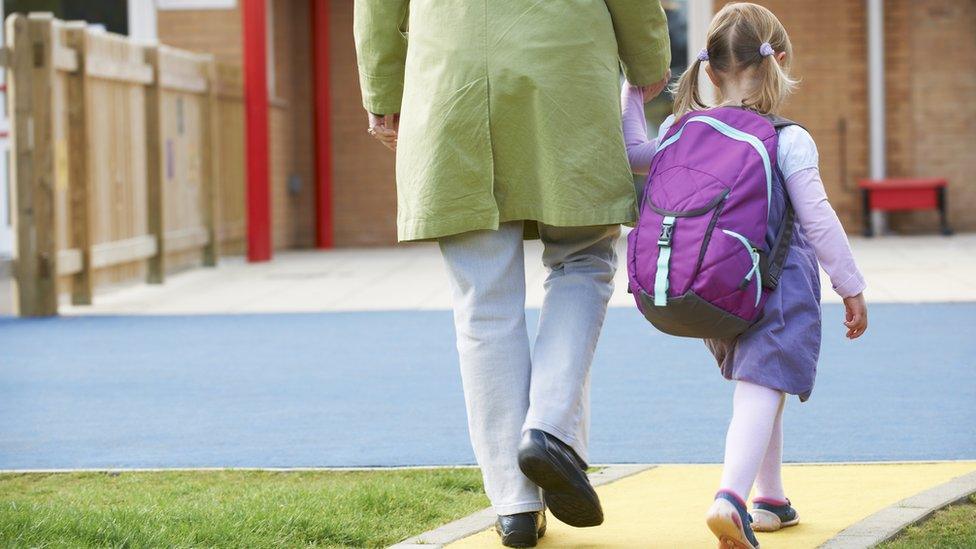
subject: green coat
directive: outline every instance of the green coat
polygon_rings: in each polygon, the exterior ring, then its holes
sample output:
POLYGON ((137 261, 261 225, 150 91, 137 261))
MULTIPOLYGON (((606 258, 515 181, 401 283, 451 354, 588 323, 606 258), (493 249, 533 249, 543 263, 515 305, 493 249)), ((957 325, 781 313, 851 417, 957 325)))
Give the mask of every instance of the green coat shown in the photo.
MULTIPOLYGON (((356 0, 354 30, 365 109, 376 114, 401 113, 397 154, 398 234, 400 241, 428 239, 480 229, 496 229, 501 221, 528 220, 556 226, 578 226, 626 223, 635 220, 634 187, 622 137, 619 96, 619 65, 631 83, 642 86, 662 79, 671 61, 666 18, 659 0, 356 0)), ((526 223, 527 233, 535 232, 536 223, 526 223)))

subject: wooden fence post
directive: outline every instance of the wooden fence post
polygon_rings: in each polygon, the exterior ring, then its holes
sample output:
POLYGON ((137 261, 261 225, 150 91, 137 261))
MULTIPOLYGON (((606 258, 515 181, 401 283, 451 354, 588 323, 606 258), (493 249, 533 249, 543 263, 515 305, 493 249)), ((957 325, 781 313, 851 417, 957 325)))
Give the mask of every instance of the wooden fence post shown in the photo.
POLYGON ((55 164, 53 149, 52 87, 54 74, 53 55, 53 16, 49 14, 32 14, 28 17, 17 15, 8 18, 6 33, 11 54, 9 88, 13 141, 12 170, 16 209, 17 259, 15 268, 18 291, 19 315, 24 316, 55 316, 58 309, 54 198, 55 164))
POLYGON ((206 72, 207 88, 205 102, 204 114, 201 118, 203 123, 203 134, 201 142, 202 152, 201 174, 203 179, 203 199, 204 221, 208 235, 208 242, 203 249, 203 265, 208 266, 216 266, 219 253, 219 237, 217 229, 218 215, 216 210, 218 202, 217 197, 219 170, 216 162, 219 130, 216 61, 212 55, 206 62, 206 72))
POLYGON ((72 276, 72 303, 76 305, 91 305, 93 292, 92 239, 92 220, 91 207, 92 182, 89 169, 90 139, 88 109, 89 82, 86 72, 86 56, 87 38, 86 23, 82 21, 64 23, 67 45, 76 51, 78 63, 77 72, 68 76, 67 96, 68 122, 67 140, 69 183, 71 207, 70 229, 71 247, 81 250, 82 260, 81 270, 72 276))
POLYGON ((157 241, 156 254, 148 259, 148 283, 161 284, 165 281, 166 268, 165 264, 166 248, 164 215, 163 164, 161 110, 161 78, 160 55, 158 46, 146 46, 145 51, 145 60, 153 69, 153 81, 145 88, 145 109, 147 185, 147 230, 157 241))

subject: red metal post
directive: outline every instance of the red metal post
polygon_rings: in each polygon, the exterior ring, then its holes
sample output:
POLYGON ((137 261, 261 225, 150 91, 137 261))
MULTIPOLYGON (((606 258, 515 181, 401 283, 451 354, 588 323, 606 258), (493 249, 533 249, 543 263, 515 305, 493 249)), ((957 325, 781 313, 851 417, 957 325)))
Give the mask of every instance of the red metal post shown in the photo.
POLYGON ((333 247, 332 173, 329 54, 329 0, 309 0, 311 15, 311 33, 313 49, 314 136, 316 211, 316 244, 318 248, 329 248, 333 247))
POLYGON ((247 186, 247 259, 252 262, 271 260, 271 214, 269 172, 269 141, 266 26, 265 0, 242 0, 243 52, 247 186))

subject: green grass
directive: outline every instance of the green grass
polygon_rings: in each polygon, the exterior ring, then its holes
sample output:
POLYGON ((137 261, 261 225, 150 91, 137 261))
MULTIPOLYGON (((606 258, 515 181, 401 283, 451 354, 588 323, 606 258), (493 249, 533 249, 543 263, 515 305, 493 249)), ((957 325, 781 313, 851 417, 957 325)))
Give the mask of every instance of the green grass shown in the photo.
POLYGON ((970 549, 976 547, 976 495, 969 497, 967 502, 944 509, 936 513, 933 517, 919 525, 911 527, 890 542, 880 545, 878 549, 970 549))
POLYGON ((348 472, 273 472, 239 471, 28 474, 0 474, 0 547, 120 547, 131 548, 154 547, 383 547, 488 506, 478 469, 449 469, 348 472))

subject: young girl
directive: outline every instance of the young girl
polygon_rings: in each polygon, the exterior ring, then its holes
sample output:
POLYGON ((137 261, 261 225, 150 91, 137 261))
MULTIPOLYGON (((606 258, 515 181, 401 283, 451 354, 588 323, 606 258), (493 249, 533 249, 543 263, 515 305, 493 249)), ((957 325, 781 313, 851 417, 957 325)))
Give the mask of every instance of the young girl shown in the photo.
MULTIPOLYGON (((777 154, 778 165, 798 221, 780 283, 767 300, 761 319, 734 340, 705 340, 726 378, 736 381, 733 402, 733 415, 728 431, 721 484, 706 518, 709 527, 720 540, 720 548, 757 548, 759 544, 752 531, 772 531, 799 523, 799 517, 786 495, 781 478, 782 444, 782 416, 786 394, 795 394, 804 402, 812 391, 821 341, 820 293, 817 260, 829 276, 834 290, 845 300, 847 337, 853 340, 863 334, 867 326, 864 281, 855 264, 846 235, 827 199, 819 171, 817 148, 809 133, 797 124, 780 129, 777 154), (754 485, 756 490, 751 517, 745 501, 754 485)), ((673 124, 681 125, 686 114, 717 107, 742 107, 763 115, 775 115, 796 84, 788 75, 793 53, 785 29, 771 11, 749 2, 726 5, 714 18, 708 31, 707 46, 674 88, 674 113, 661 126, 658 139, 648 140, 643 112, 644 91, 658 92, 625 85, 622 96, 624 133, 633 172, 647 174, 659 140, 673 124), (706 105, 697 87, 702 66, 718 92, 717 105, 706 105)))

